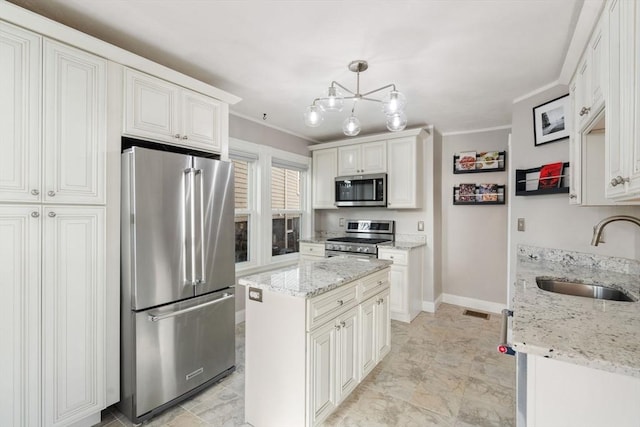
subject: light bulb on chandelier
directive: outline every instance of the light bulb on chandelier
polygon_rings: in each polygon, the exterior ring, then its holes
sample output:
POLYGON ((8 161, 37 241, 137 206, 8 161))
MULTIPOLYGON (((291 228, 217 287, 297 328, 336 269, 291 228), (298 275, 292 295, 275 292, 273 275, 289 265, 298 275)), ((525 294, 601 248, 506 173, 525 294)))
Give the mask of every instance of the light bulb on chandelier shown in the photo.
MULTIPOLYGON (((406 104, 406 97, 396 89, 395 84, 390 84, 365 93, 360 93, 360 73, 368 69, 368 63, 362 59, 350 62, 348 69, 357 74, 356 87, 355 93, 334 80, 327 90, 326 95, 315 99, 305 112, 304 116, 306 126, 317 127, 322 123, 324 112, 342 112, 345 100, 354 100, 354 107, 357 100, 369 101, 381 103, 386 119, 387 128, 391 131, 401 131, 406 127, 407 118, 403 111, 406 104), (386 89, 391 89, 384 99, 376 99, 368 96, 386 89), (345 97, 338 89, 339 88, 351 95, 345 97)), ((343 123, 342 130, 346 136, 355 136, 360 132, 361 128, 359 119, 354 114, 353 108, 351 114, 343 123)))

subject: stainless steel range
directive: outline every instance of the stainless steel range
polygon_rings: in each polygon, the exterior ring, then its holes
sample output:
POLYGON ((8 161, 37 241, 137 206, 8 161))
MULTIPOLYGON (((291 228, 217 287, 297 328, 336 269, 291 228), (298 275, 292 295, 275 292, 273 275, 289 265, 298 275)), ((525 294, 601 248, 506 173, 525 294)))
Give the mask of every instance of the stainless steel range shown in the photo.
POLYGON ((346 236, 327 239, 325 246, 325 255, 328 257, 346 255, 373 258, 377 258, 377 246, 381 244, 392 244, 395 237, 395 222, 392 220, 347 220, 346 227, 346 236))

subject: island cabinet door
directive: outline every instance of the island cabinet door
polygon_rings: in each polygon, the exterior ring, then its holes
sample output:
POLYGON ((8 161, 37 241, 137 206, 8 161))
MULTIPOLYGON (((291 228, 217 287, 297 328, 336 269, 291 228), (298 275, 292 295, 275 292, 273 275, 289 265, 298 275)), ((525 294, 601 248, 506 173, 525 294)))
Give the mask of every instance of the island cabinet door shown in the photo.
POLYGON ((360 305, 360 335, 361 339, 360 348, 360 360, 361 378, 365 378, 372 370, 376 366, 377 360, 377 344, 376 340, 377 330, 377 297, 371 297, 360 305))
POLYGON ((390 290, 388 289, 376 296, 376 340, 375 338, 376 346, 376 354, 378 362, 389 353, 391 348, 390 311, 390 290))
POLYGON ((359 371, 358 346, 358 308, 356 307, 338 318, 337 323, 337 344, 336 348, 337 352, 337 372, 336 370, 337 380, 336 403, 338 404, 344 400, 356 387, 360 378, 359 371))
POLYGON ((309 425, 313 426, 319 423, 329 415, 336 406, 335 392, 336 350, 336 339, 337 325, 333 322, 329 322, 309 334, 309 341, 308 345, 309 355, 309 371, 310 377, 308 383, 309 391, 308 395, 309 415, 309 425))

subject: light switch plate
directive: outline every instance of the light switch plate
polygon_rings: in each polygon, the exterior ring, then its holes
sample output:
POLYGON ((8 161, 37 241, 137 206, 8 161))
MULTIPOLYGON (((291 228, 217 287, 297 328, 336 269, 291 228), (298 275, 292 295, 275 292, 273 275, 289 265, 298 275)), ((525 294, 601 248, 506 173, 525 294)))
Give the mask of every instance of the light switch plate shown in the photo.
POLYGON ((517 230, 521 232, 525 231, 525 218, 518 218, 517 221, 517 230))
POLYGON ((339 218, 339 225, 340 227, 344 227, 345 225, 345 219, 343 218, 339 218))
POLYGON ((418 221, 417 227, 418 231, 424 231, 424 221, 418 221))

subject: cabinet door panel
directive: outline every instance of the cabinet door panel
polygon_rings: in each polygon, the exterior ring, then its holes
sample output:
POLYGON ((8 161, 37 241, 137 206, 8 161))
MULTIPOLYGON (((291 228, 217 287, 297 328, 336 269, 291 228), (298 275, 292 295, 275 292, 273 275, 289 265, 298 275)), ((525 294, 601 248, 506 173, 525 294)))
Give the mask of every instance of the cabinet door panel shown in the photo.
POLYGON ((408 280, 408 271, 406 266, 392 265, 389 279, 390 283, 391 295, 390 305, 393 312, 402 313, 408 313, 407 296, 407 286, 406 284, 408 280))
POLYGON ((313 209, 336 209, 335 202, 335 178, 337 175, 337 148, 319 150, 313 151, 313 209))
POLYGON ((361 332, 360 358, 361 378, 366 377, 376 365, 377 361, 377 345, 376 341, 377 331, 377 319, 376 314, 377 310, 376 303, 378 297, 372 297, 361 304, 360 328, 361 332))
POLYGON ((338 176, 347 176, 361 173, 361 163, 360 159, 361 155, 360 144, 348 146, 338 147, 338 176))
POLYGON ((102 59, 79 50, 47 40, 45 44, 44 87, 44 132, 43 137, 44 149, 45 191, 44 200, 48 202, 63 203, 82 203, 101 204, 105 202, 106 100, 106 62, 102 59))
POLYGON ((377 361, 381 360, 384 356, 390 352, 391 346, 390 314, 390 291, 388 290, 381 293, 379 297, 380 303, 377 307, 376 317, 377 323, 377 334, 376 338, 377 352, 377 361))
POLYGON ((336 363, 335 359, 336 351, 336 337, 334 323, 331 322, 325 326, 310 334, 310 394, 309 398, 310 404, 310 425, 314 425, 334 410, 335 406, 335 377, 336 363))
POLYGON ((0 135, 0 201, 40 201, 40 125, 41 57, 41 38, 31 33, 4 23, 0 22, 0 135))
POLYGON ((366 143, 361 145, 362 169, 363 173, 383 173, 387 171, 387 145, 386 141, 376 142, 366 143))
POLYGON ((126 92, 125 97, 125 116, 124 133, 134 136, 173 143, 177 141, 176 135, 180 138, 177 119, 179 108, 178 87, 164 81, 126 68, 125 75, 126 92))
POLYGON ((388 141, 388 186, 387 199, 389 208, 414 208, 418 207, 417 198, 417 150, 415 138, 400 138, 388 141))
POLYGON ((0 206, 0 299, 3 303, 3 307, 0 311, 0 335, 3 341, 3 349, 0 353, 0 419, 3 425, 12 426, 37 426, 40 422, 40 259, 40 233, 40 207, 18 206, 0 206))
POLYGON ((357 385, 359 381, 358 342, 358 310, 355 308, 339 318, 340 329, 338 333, 337 360, 337 388, 336 403, 341 402, 357 385))
POLYGON ((104 396, 105 282, 104 278, 105 210, 99 207, 87 208, 52 206, 44 209, 43 315, 44 359, 44 406, 46 425, 56 426, 71 423, 104 409, 104 396))
POLYGON ((190 91, 182 90, 182 137, 189 146, 200 147, 208 151, 214 150, 219 152, 221 141, 219 122, 220 113, 219 102, 209 97, 190 91))

